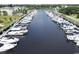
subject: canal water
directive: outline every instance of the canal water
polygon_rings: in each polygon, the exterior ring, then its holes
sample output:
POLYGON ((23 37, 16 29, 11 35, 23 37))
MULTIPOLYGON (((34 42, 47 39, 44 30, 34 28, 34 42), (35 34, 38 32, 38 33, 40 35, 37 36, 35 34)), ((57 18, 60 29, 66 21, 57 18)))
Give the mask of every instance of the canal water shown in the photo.
POLYGON ((75 53, 77 49, 77 48, 73 42, 69 41, 67 41, 67 39, 63 30, 59 27, 58 26, 57 24, 51 21, 50 17, 48 17, 44 11, 41 10, 40 9, 34 17, 33 20, 30 24, 28 28, 29 32, 25 35, 20 37, 20 41, 18 43, 17 47, 16 47, 13 49, 6 52, 4 53, 17 54, 60 54, 65 53, 63 54, 69 53, 67 54, 75 53))

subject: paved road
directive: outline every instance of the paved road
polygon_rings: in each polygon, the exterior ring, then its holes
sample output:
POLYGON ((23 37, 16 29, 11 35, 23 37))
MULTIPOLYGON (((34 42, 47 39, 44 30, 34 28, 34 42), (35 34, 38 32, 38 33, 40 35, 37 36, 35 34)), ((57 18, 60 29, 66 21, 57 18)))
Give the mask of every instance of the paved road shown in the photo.
POLYGON ((73 43, 72 42, 68 42, 65 36, 64 30, 63 32, 61 28, 57 26, 58 25, 51 21, 51 20, 46 14, 44 11, 41 10, 40 9, 34 17, 33 20, 28 29, 29 31, 27 35, 20 37, 20 42, 19 42, 17 47, 12 50, 11 50, 6 53, 18 53, 16 54, 20 53, 24 53, 29 54, 30 53, 32 54, 37 53, 41 53, 39 54, 44 53, 42 54, 49 53, 75 53, 76 48, 75 47, 73 43))

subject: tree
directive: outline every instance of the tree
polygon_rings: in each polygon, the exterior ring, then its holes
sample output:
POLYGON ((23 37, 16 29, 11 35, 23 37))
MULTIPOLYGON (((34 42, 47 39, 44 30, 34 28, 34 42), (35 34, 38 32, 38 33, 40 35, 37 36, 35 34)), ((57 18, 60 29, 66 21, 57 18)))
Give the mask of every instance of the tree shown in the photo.
POLYGON ((79 14, 78 13, 77 18, 79 18, 79 14))
POLYGON ((23 14, 27 14, 27 10, 25 9, 22 10, 23 14))
POLYGON ((3 20, 0 19, 0 23, 3 23, 3 20))
POLYGON ((0 10, 0 17, 2 15, 0 10))
POLYGON ((7 11, 3 11, 3 15, 6 16, 8 15, 7 11))
POLYGON ((68 15, 73 14, 79 14, 79 7, 75 6, 69 6, 65 8, 62 8, 58 11, 60 12, 68 15))

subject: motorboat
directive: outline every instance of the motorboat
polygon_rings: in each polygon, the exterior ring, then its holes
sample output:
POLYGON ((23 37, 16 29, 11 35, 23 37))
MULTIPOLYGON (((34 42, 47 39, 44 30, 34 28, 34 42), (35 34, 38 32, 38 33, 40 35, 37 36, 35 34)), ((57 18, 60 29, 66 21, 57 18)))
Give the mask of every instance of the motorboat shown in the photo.
POLYGON ((79 41, 78 42, 77 40, 76 45, 79 46, 79 41))
POLYGON ((27 23, 25 24, 30 23, 32 22, 28 20, 24 20, 20 22, 23 23, 27 23))
POLYGON ((19 31, 15 30, 17 31, 13 30, 15 31, 10 31, 6 34, 9 35, 23 35, 29 31, 27 30, 17 30, 19 31))
POLYGON ((11 30, 18 30, 16 31, 21 30, 26 30, 28 28, 25 26, 17 26, 10 29, 11 30))
POLYGON ((22 19, 25 20, 30 20, 31 21, 32 20, 32 16, 28 16, 28 17, 22 19))
POLYGON ((14 26, 16 27, 19 26, 23 26, 24 27, 28 25, 25 23, 23 23, 19 22, 18 25, 14 26))
MULTIPOLYGON (((13 28, 20 28, 20 30, 24 29, 22 30, 27 29, 27 26, 23 25, 22 25, 17 25, 13 28)), ((13 29, 12 28, 12 30, 13 30, 13 29)))
POLYGON ((16 46, 18 45, 16 44, 5 44, 7 43, 3 44, 0 48, 0 52, 4 52, 9 50, 15 47, 16 46))
POLYGON ((66 30, 65 33, 72 33, 79 34, 79 30, 71 29, 73 30, 66 30))
POLYGON ((61 24, 62 23, 65 21, 61 18, 59 16, 57 22, 61 24))
POLYGON ((79 34, 76 34, 72 35, 67 35, 67 37, 69 40, 73 40, 75 42, 79 41, 79 34))
POLYGON ((72 30, 77 26, 73 25, 70 25, 66 26, 68 25, 63 25, 61 28, 64 30, 72 30))
POLYGON ((23 33, 27 33, 28 32, 27 28, 26 30, 13 30, 9 32, 16 32, 23 33))
POLYGON ((67 39, 70 40, 75 40, 74 35, 67 35, 67 39))
POLYGON ((0 39, 0 43, 15 43, 19 41, 19 39, 18 38, 10 37, 3 37, 0 39))
POLYGON ((15 32, 17 31, 12 31, 10 32, 9 32, 5 35, 23 35, 25 33, 15 32))
POLYGON ((19 27, 15 28, 17 27, 14 27, 9 30, 21 30, 21 28, 19 27))

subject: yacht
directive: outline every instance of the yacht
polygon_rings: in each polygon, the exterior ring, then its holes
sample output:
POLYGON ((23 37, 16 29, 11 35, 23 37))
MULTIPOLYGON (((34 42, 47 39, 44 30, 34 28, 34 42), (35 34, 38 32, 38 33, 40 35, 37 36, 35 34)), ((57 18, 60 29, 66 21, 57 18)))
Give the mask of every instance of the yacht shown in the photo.
POLYGON ((14 27, 9 30, 20 30, 22 28, 18 27, 16 28, 14 27))
POLYGON ((26 26, 27 28, 27 24, 21 23, 20 23, 14 27, 18 26, 22 26, 25 27, 26 26))
POLYGON ((75 25, 70 25, 66 26, 68 25, 63 25, 61 28, 64 30, 73 30, 75 27, 75 25))
POLYGON ((29 17, 23 18, 23 20, 27 20, 31 21, 32 20, 32 16, 27 16, 29 17))
POLYGON ((0 43, 15 43, 19 41, 19 39, 18 38, 10 37, 3 37, 0 39, 0 43))
POLYGON ((8 32, 7 35, 23 35, 29 31, 27 30, 12 30, 8 32))
POLYGON ((3 44, 0 48, 0 52, 4 52, 9 50, 15 47, 16 46, 18 45, 16 44, 5 44, 7 43, 3 44))
POLYGON ((27 23, 25 24, 30 23, 32 22, 28 20, 24 20, 20 22, 23 23, 27 23))
POLYGON ((61 18, 59 16, 57 22, 59 23, 63 23, 65 21, 61 18))
POLYGON ((16 31, 22 30, 26 30, 28 28, 25 26, 16 26, 10 29, 11 30, 18 30, 16 31))
POLYGON ((22 35, 25 34, 17 31, 10 31, 5 35, 22 35))
POLYGON ((79 46, 79 41, 78 42, 77 40, 76 45, 79 46))
MULTIPOLYGON (((26 31, 27 27, 28 26, 22 25, 18 26, 20 25, 13 27, 15 28, 20 28, 20 30, 24 30, 25 29, 26 31)), ((12 30, 14 30, 13 28, 12 30)))
POLYGON ((79 41, 79 34, 75 34, 71 35, 67 35, 67 37, 69 40, 73 40, 75 42, 79 41))
POLYGON ((74 35, 67 35, 67 39, 70 40, 75 40, 74 35))
POLYGON ((65 33, 67 34, 68 33, 72 33, 79 34, 79 30, 71 29, 73 30, 66 30, 65 33))

